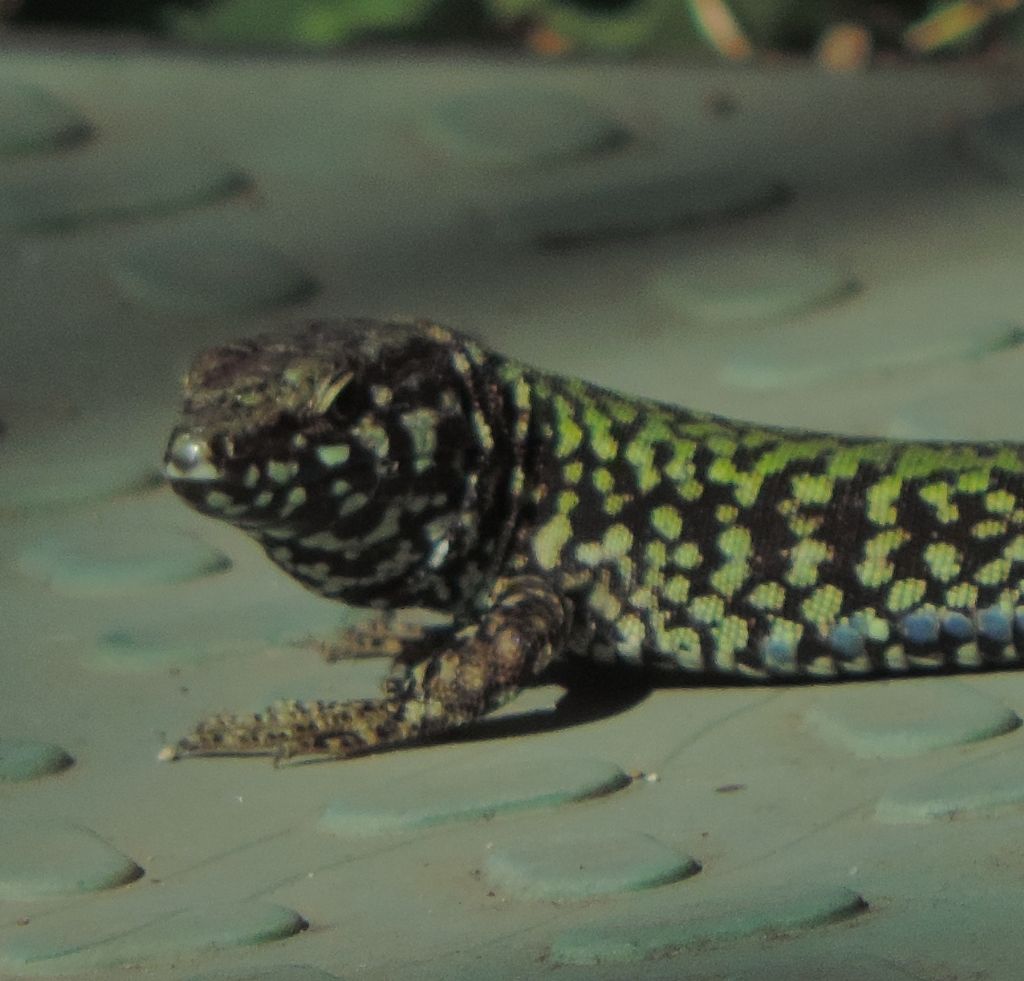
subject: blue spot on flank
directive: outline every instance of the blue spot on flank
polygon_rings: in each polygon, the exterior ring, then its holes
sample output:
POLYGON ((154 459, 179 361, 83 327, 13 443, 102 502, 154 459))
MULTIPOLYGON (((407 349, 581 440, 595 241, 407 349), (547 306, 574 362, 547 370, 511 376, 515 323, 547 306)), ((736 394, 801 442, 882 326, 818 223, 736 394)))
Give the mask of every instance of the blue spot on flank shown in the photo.
POLYGON ((968 640, 974 636, 975 630, 972 620, 964 614, 955 611, 945 613, 942 619, 942 630, 951 637, 958 640, 968 640))
POLYGON ((762 653, 766 666, 795 670, 795 645, 782 637, 769 635, 762 643, 762 653))
POLYGON ((1012 640, 1012 621, 1007 611, 997 606, 992 606, 977 610, 978 631, 981 635, 993 641, 1007 643, 1012 640))
POLYGON ((866 647, 862 633, 851 624, 847 623, 841 623, 834 626, 827 637, 827 642, 831 649, 842 658, 854 659, 865 653, 866 647))
POLYGON ((1015 626, 1018 632, 1024 633, 1024 607, 1017 607, 1015 611, 1015 626))
POLYGON ((900 631, 905 639, 911 643, 923 645, 936 643, 939 636, 939 620, 937 612, 933 610, 918 610, 907 614, 899 622, 900 631))

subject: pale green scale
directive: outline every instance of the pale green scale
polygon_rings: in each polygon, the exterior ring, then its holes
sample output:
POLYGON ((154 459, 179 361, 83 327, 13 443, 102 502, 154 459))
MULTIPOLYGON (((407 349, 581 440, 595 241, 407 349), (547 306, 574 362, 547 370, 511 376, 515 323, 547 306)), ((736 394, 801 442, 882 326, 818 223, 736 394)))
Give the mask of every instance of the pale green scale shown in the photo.
POLYGON ((948 481, 936 481, 921 488, 919 492, 920 499, 933 506, 938 520, 942 523, 946 524, 954 522, 959 519, 959 509, 955 502, 950 499, 953 489, 948 481))
POLYGON ((315 452, 318 459, 325 467, 332 468, 341 466, 347 462, 350 457, 351 449, 348 444, 322 444, 316 447, 315 452))
POLYGON ((730 524, 736 521, 739 513, 738 508, 732 505, 721 504, 716 507, 715 514, 716 520, 721 524, 730 524))
POLYGON ((353 434, 365 448, 378 457, 382 459, 386 457, 390 450, 390 439, 385 428, 375 421, 374 417, 366 415, 353 429, 353 434))
POLYGON ((706 437, 705 444, 710 451, 717 457, 730 457, 734 455, 738 447, 738 442, 733 434, 718 433, 720 434, 712 434, 706 437))
POLYGON ((638 418, 640 411, 640 407, 636 402, 623 399, 612 396, 607 396, 605 403, 611 415, 621 424, 630 425, 638 418))
POLYGON ((607 557, 618 558, 625 556, 632 547, 634 538, 633 533, 623 524, 617 523, 607 529, 602 541, 602 547, 607 557))
POLYGON ((813 536, 821 527, 823 520, 820 515, 807 514, 796 510, 787 518, 787 523, 792 533, 798 538, 805 538, 813 536))
POLYGON ((287 517, 304 504, 307 498, 307 492, 303 486, 297 486, 290 489, 285 499, 284 504, 279 513, 280 517, 287 517))
POLYGON ((990 513, 1004 515, 1010 515, 1016 507, 1017 501, 1016 496, 1007 491, 1003 490, 998 490, 987 493, 985 497, 985 504, 986 508, 990 513))
POLYGON ((709 582, 714 589, 727 598, 732 597, 743 585, 749 576, 749 563, 745 560, 731 560, 723 564, 710 575, 709 582))
POLYGON ((786 589, 782 584, 772 581, 768 581, 757 584, 750 592, 747 597, 747 602, 755 608, 767 611, 776 611, 782 608, 786 595, 786 589))
POLYGON ((677 439, 671 444, 672 456, 663 468, 667 477, 676 482, 681 484, 692 479, 697 471, 693 460, 698 445, 695 441, 687 439, 677 439))
POLYGON ((983 493, 988 490, 990 483, 990 471, 986 469, 976 469, 960 474, 957 480, 957 491, 964 493, 983 493))
MULTIPOLYGON (((1024 474, 1024 458, 1017 447, 1003 445, 989 462, 988 466, 1001 469, 1016 474, 1024 474)), ((975 450, 975 458, 978 452, 975 450)))
POLYGON ((734 461, 730 458, 725 456, 718 456, 713 460, 708 468, 707 473, 708 479, 714 483, 723 484, 733 484, 737 482, 739 477, 734 461))
POLYGON ((978 587, 970 582, 960 582, 949 588, 946 593, 946 604, 953 609, 971 609, 976 606, 978 594, 978 587))
POLYGON ((886 603, 889 610, 894 613, 901 613, 911 609, 919 603, 925 594, 927 584, 924 580, 913 578, 895 580, 891 585, 887 594, 886 603))
POLYGON ((1024 562, 1024 535, 1017 535, 1007 543, 1003 550, 1003 556, 1010 561, 1020 562, 1024 562))
POLYGON ((736 616, 728 616, 719 624, 712 628, 711 634, 715 647, 713 657, 719 669, 730 672, 734 669, 736 652, 744 650, 749 641, 749 630, 746 621, 736 616))
POLYGON ((673 563, 680 568, 685 569, 692 569, 700 564, 702 557, 699 547, 695 543, 689 542, 683 542, 676 546, 672 553, 671 558, 673 563))
POLYGON ((557 499, 557 508, 560 514, 568 515, 579 504, 580 498, 576 491, 569 489, 559 492, 557 499))
POLYGON ((898 475, 890 474, 881 478, 867 490, 867 515, 869 520, 875 524, 883 526, 895 525, 897 518, 897 510, 895 506, 901 492, 903 481, 898 475))
POLYGON ((835 445, 835 441, 828 439, 807 438, 798 440, 781 440, 774 446, 759 457, 754 467, 755 472, 763 477, 773 475, 784 471, 795 462, 814 459, 835 445))
POLYGON ((423 472, 431 467, 437 448, 437 432, 440 418, 435 409, 422 408, 403 413, 399 418, 410 438, 412 444, 414 469, 417 473, 423 472))
POLYGON ((393 389, 388 386, 378 385, 371 386, 371 397, 375 405, 379 408, 385 408, 390 405, 394 397, 393 389))
POLYGON ((579 542, 575 548, 575 558, 584 565, 590 567, 595 567, 601 563, 605 557, 605 553, 601 544, 597 542, 579 542))
POLYGON ((602 500, 602 508, 605 514, 610 517, 616 517, 628 503, 632 500, 632 496, 625 494, 609 494, 602 500))
POLYGON ((797 542, 790 551, 790 564, 785 576, 787 582, 793 587, 807 587, 815 585, 818 581, 818 568, 829 556, 831 549, 826 543, 812 539, 804 539, 797 542))
POLYGON ((346 517, 354 513, 364 507, 369 499, 366 494, 360 492, 356 492, 343 497, 340 505, 338 511, 339 516, 346 517))
POLYGON ((883 652, 882 657, 888 671, 892 673, 899 674, 905 673, 908 667, 909 663, 903 644, 894 644, 885 648, 883 652))
POLYGON ((733 596, 746 581, 750 573, 749 558, 752 552, 752 539, 749 529, 741 526, 733 526, 720 533, 717 544, 720 552, 727 557, 727 561, 712 573, 709 580, 711 584, 718 592, 727 597, 733 596))
POLYGON ((791 479, 792 492, 795 499, 803 504, 824 505, 829 503, 832 499, 834 488, 834 480, 826 475, 798 474, 791 479))
POLYGON ((866 636, 877 643, 884 643, 888 641, 891 633, 889 621, 881 616, 871 607, 857 614, 863 622, 866 636))
POLYGON ((695 596, 690 603, 690 611, 693 619, 697 622, 707 624, 715 624, 722 620, 724 613, 724 600, 720 595, 710 595, 695 596))
POLYGON ((680 575, 675 575, 666 579, 662 591, 662 593, 669 602, 680 605, 686 602, 689 595, 690 587, 690 581, 687 577, 680 575))
POLYGON ((763 476, 756 473, 737 473, 734 483, 734 493, 737 504, 743 507, 750 507, 757 499, 763 484, 763 476))
POLYGON ((642 620, 636 614, 628 613, 619 616, 615 623, 619 636, 618 653, 627 659, 636 660, 640 658, 647 635, 647 631, 642 620))
POLYGON ((598 492, 603 495, 609 494, 614 488, 615 484, 613 474, 606 468, 600 467, 593 471, 592 478, 593 485, 598 492))
POLYGON ((718 537, 718 546, 722 554, 736 560, 746 559, 752 554, 753 546, 752 537, 749 529, 741 526, 734 526, 722 532, 718 537))
POLYGON ((629 604, 636 609, 645 610, 656 608, 657 604, 657 599, 653 591, 649 587, 641 586, 630 593, 628 600, 629 604))
POLYGON ((677 661, 684 669, 692 671, 702 670, 703 666, 700 637, 697 631, 687 627, 677 627, 666 630, 661 636, 661 647, 674 656, 677 661))
POLYGON ((665 580, 664 568, 667 562, 667 548, 661 540, 653 540, 648 542, 644 550, 642 583, 663 592, 665 580))
POLYGON ((909 538, 909 533, 901 529, 893 529, 879 533, 865 543, 864 560, 856 565, 855 569, 861 583, 867 588, 876 588, 886 584, 894 577, 895 565, 887 557, 909 538))
MULTIPOLYGON (((482 450, 488 453, 495 448, 495 434, 483 411, 477 403, 469 411, 469 419, 477 445, 482 450)), ((468 378, 472 374, 473 368, 470 358, 478 364, 484 359, 483 351, 478 345, 464 338, 463 343, 463 350, 456 349, 451 352, 452 363, 463 378, 468 378)))
POLYGON ((577 485, 583 476, 584 472, 584 463, 580 460, 575 460, 565 465, 562 472, 564 480, 569 484, 577 485))
MULTIPOLYGON (((401 511, 390 507, 369 530, 348 542, 350 544, 357 542, 364 547, 393 539, 399 534, 401 511)), ((448 529, 444 522, 429 522, 425 528, 425 533, 430 540, 435 542, 443 540, 446 536, 448 529)))
POLYGON ((682 533, 683 525, 683 519, 677 508, 671 505, 659 505, 650 511, 649 520, 652 528, 663 538, 667 541, 676 541, 682 533))
POLYGON ((612 592, 609 588, 607 582, 602 579, 596 582, 587 600, 589 608, 609 622, 615 621, 620 615, 622 608, 622 603, 612 592))
POLYGON ((573 539, 573 529, 571 521, 565 513, 559 513, 550 518, 533 536, 532 548, 535 559, 544 570, 554 570, 561 562, 562 549, 573 539))
POLYGON ((704 487, 702 483, 695 479, 689 479, 682 484, 679 491, 681 497, 688 502, 696 501, 703 495, 704 487))
POLYGON ((801 611, 805 619, 821 628, 825 628, 834 623, 839 614, 842 604, 843 592, 833 585, 828 584, 818 588, 801 603, 801 611))
POLYGON ((978 447, 967 443, 936 445, 917 443, 899 447, 900 455, 894 468, 902 477, 923 477, 952 470, 974 475, 984 481, 985 487, 979 489, 987 489, 992 468, 996 467, 1011 473, 1024 473, 1021 457, 1013 450, 1001 449, 990 459, 985 459, 978 447))
POLYGON ((341 540, 330 531, 319 531, 306 536, 299 540, 304 547, 327 551, 338 550, 343 544, 341 540))
POLYGON ((950 543, 942 542, 931 542, 924 550, 924 558, 934 579, 944 583, 952 581, 959 575, 962 564, 962 558, 958 549, 950 543))
POLYGON ((842 446, 834 440, 830 440, 827 447, 832 450, 826 469, 827 475, 837 479, 850 479, 856 475, 861 466, 867 465, 884 468, 889 464, 894 452, 894 445, 881 442, 874 442, 842 446))
POLYGON ((232 506, 233 500, 230 495, 220 491, 210 491, 205 496, 206 503, 212 510, 223 511, 232 506))
POLYGON ((990 519, 975 523, 970 530, 974 538, 981 540, 995 538, 1004 535, 1007 529, 1006 522, 996 519, 990 519))
POLYGON ((554 401, 556 416, 556 437, 555 452, 558 457, 563 459, 572 455, 582 443, 584 434, 582 429, 576 421, 573 415, 573 406, 568 400, 561 396, 557 396, 554 401))
POLYGON ((591 402, 584 407, 584 423, 590 436, 589 441, 592 450, 599 460, 609 461, 617 458, 619 446, 617 439, 612 435, 612 420, 597 409, 591 402))
POLYGON ((653 444, 641 435, 627 444, 624 455, 634 468, 637 487, 641 493, 646 493, 654 489, 661 481, 662 477, 661 473, 655 465, 655 452, 653 444))
POLYGON ((1011 566, 1011 561, 1005 558, 999 558, 990 561, 978 569, 974 576, 975 581, 981 586, 995 586, 1007 580, 1011 566))
POLYGON ((648 541, 645 547, 645 561, 648 568, 661 569, 667 564, 668 558, 668 553, 666 543, 658 539, 653 539, 648 541))
POLYGON ((959 646, 956 650, 956 658, 957 664, 965 668, 975 668, 981 665, 981 658, 977 643, 973 642, 969 642, 959 646))
MULTIPOLYGON (((639 430, 637 438, 652 444, 672 444, 677 438, 675 430, 671 424, 669 418, 661 411, 651 411, 639 430)), ((637 411, 634 407, 632 414, 633 418, 628 420, 628 423, 634 421, 637 415, 637 411)), ((614 409, 612 415, 618 415, 614 409)), ((627 421, 619 418, 620 422, 627 421)))
POLYGON ((778 433, 767 429, 759 428, 754 425, 744 429, 740 434, 739 442, 743 447, 754 449, 773 443, 777 442, 779 438, 778 433))
POLYGON ((287 461, 271 460, 266 466, 266 472, 268 477, 272 482, 282 486, 290 483, 298 473, 299 469, 299 464, 295 461, 287 461))

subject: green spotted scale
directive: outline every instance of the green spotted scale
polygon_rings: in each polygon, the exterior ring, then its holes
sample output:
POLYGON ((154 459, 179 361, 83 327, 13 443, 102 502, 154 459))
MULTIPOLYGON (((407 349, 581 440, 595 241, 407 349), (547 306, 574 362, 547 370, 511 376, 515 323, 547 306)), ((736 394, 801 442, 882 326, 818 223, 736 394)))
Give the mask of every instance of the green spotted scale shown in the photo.
POLYGON ((1010 444, 901 442, 851 438, 748 424, 622 394, 527 367, 438 324, 339 320, 233 343, 200 354, 186 378, 184 416, 170 437, 164 469, 173 487, 194 509, 237 526, 256 539, 278 566, 319 594, 380 612, 422 607, 450 614, 450 625, 393 633, 394 666, 379 700, 279 702, 261 714, 208 717, 164 756, 239 753, 352 755, 438 735, 482 716, 560 664, 578 676, 597 663, 658 675, 784 680, 1016 666, 1024 649, 1024 447, 1010 444))

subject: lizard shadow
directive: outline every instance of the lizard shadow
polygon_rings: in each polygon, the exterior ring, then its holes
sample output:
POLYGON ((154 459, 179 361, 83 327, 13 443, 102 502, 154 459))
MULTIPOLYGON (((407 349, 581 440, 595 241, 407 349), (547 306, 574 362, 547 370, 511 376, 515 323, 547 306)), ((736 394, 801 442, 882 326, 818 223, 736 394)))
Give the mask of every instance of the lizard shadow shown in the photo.
POLYGON ((667 674, 664 678, 614 665, 605 666, 587 662, 578 665, 563 662, 545 672, 537 681, 537 685, 554 684, 563 687, 566 691, 551 708, 504 714, 498 717, 483 717, 464 727, 433 739, 431 743, 470 742, 558 731, 603 720, 626 712, 640 705, 656 690, 666 688, 722 687, 721 679, 688 678, 683 681, 667 674))
POLYGON ((591 661, 579 665, 563 664, 548 670, 537 681, 537 685, 554 684, 564 687, 566 691, 551 708, 504 714, 498 717, 483 717, 464 727, 427 740, 430 744, 483 741, 513 736, 538 734, 562 730, 603 720, 621 714, 639 706, 655 691, 670 689, 737 689, 779 684, 795 686, 834 679, 791 678, 787 679, 758 679, 694 676, 679 677, 676 673, 654 673, 613 665, 596 665, 591 661))
POLYGON ((625 712, 642 703, 653 690, 650 684, 625 684, 612 689, 572 687, 568 689, 558 700, 553 707, 478 719, 469 725, 439 738, 433 742, 476 742, 515 736, 538 734, 566 729, 602 720, 625 712))

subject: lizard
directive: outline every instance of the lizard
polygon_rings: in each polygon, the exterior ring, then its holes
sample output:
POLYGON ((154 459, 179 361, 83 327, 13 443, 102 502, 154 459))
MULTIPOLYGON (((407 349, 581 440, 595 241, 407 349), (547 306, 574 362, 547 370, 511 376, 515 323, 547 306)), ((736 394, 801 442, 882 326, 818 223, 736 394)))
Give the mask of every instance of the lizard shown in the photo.
POLYGON ((740 422, 610 390, 529 367, 438 323, 349 319, 315 322, 212 348, 199 355, 184 379, 184 414, 169 438, 163 469, 174 491, 200 513, 228 522, 254 538, 279 567, 319 595, 388 615, 413 607, 448 613, 450 625, 395 634, 393 666, 378 700, 277 702, 262 713, 211 715, 161 756, 240 754, 353 756, 441 736, 484 716, 561 663, 584 673, 603 665, 652 677, 793 681, 1011 667, 1024 658, 1024 444, 906 441, 843 436, 740 422))

